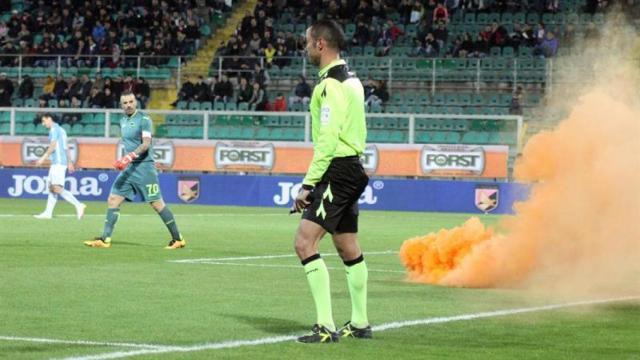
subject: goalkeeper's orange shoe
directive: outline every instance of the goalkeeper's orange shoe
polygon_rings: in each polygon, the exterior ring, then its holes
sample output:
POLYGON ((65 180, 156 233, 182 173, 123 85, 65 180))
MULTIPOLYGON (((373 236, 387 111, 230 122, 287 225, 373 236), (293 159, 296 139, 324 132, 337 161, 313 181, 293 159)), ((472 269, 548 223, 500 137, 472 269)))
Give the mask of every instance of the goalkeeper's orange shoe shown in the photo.
POLYGON ((175 239, 171 240, 167 246, 163 249, 172 250, 179 249, 185 247, 186 245, 186 240, 181 236, 180 235, 180 239, 175 239))
POLYGON ((111 246, 111 238, 109 237, 103 239, 102 237, 97 237, 93 240, 85 241, 84 244, 85 245, 89 247, 96 248, 110 248, 111 246))

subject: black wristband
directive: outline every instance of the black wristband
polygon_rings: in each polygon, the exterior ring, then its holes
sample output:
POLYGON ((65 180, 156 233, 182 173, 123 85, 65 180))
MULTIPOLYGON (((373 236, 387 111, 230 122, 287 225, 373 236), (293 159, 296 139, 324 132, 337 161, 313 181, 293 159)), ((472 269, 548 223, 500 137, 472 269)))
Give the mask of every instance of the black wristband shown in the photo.
POLYGON ((314 186, 312 185, 307 184, 303 184, 302 187, 303 190, 308 190, 310 191, 314 189, 314 186))

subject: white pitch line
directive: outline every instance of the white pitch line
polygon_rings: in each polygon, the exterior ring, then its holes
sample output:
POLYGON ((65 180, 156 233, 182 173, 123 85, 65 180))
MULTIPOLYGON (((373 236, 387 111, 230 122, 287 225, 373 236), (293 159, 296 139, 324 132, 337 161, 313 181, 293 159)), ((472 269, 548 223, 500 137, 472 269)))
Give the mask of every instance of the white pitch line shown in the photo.
POLYGON ((175 346, 146 344, 136 343, 108 342, 103 342, 83 340, 67 340, 61 339, 39 338, 27 337, 5 336, 0 336, 0 340, 10 341, 43 343, 60 344, 82 345, 97 346, 123 347, 127 347, 149 349, 163 349, 176 348, 175 346))
MULTIPOLYGON (((179 217, 231 217, 244 216, 242 217, 251 216, 277 216, 281 217, 285 214, 277 213, 242 213, 238 214, 224 213, 196 213, 194 214, 174 214, 174 216, 179 217)), ((20 218, 25 217, 30 218, 34 216, 31 214, 0 214, 0 218, 11 218, 18 217, 20 218)), ((157 214, 132 214, 124 213, 123 215, 127 216, 144 217, 157 217, 157 214)), ((76 217, 76 214, 61 214, 59 215, 54 215, 54 218, 61 217, 67 218, 76 217)), ((104 217, 104 214, 85 214, 84 217, 104 217)))
MULTIPOLYGON (((615 302, 619 302, 635 300, 640 300, 640 295, 624 297, 595 300, 582 301, 533 307, 467 314, 447 317, 439 317, 405 321, 393 322, 374 326, 373 330, 378 332, 406 327, 424 325, 428 325, 495 317, 554 310, 565 308, 590 305, 596 305, 615 302)), ((294 340, 297 336, 291 335, 292 336, 269 337, 250 340, 241 340, 212 343, 207 343, 168 349, 143 349, 131 351, 121 351, 85 356, 69 357, 61 360, 96 360, 115 359, 154 354, 162 354, 176 352, 190 352, 219 349, 261 345, 275 344, 294 340)))
MULTIPOLYGON (((212 262, 227 261, 250 260, 272 259, 281 258, 291 258, 298 256, 295 254, 275 254, 273 255, 267 255, 249 256, 235 257, 213 258, 198 258, 192 259, 170 260, 167 262, 184 263, 190 263, 207 262, 214 261, 212 262)), ((380 255, 397 254, 397 251, 389 250, 384 251, 364 252, 364 256, 375 255, 380 255)), ((331 253, 327 254, 323 254, 322 257, 334 256, 338 256, 338 253, 331 253)))
MULTIPOLYGON (((186 263, 189 264, 198 264, 215 265, 238 266, 254 267, 277 268, 293 268, 299 269, 303 268, 299 265, 288 265, 284 264, 280 265, 276 264, 264 264, 242 263, 224 262, 203 261, 199 262, 186 263)), ((370 272, 393 273, 406 273, 405 271, 399 270, 370 269, 367 270, 370 272)), ((327 267, 328 270, 340 270, 344 271, 344 268, 334 267, 327 267)))

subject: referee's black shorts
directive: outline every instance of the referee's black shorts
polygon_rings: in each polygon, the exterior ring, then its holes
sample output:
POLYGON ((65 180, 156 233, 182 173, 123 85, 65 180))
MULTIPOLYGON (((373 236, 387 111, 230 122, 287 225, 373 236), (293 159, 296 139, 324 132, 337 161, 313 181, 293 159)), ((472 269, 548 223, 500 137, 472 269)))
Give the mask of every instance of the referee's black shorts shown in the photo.
POLYGON ((330 233, 358 233, 358 200, 368 184, 368 178, 358 156, 333 158, 327 170, 311 194, 311 203, 303 212, 302 218, 317 223, 330 233))

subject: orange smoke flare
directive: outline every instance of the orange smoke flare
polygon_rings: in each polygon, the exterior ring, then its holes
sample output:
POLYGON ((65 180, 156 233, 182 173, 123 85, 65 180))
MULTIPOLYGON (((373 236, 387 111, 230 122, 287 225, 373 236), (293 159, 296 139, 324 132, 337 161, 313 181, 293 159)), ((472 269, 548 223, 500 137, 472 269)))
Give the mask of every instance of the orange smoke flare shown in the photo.
POLYGON ((411 281, 452 286, 477 287, 509 286, 514 284, 532 286, 549 286, 593 291, 600 286, 624 279, 632 279, 624 283, 627 288, 639 288, 640 260, 640 112, 631 97, 620 96, 620 92, 597 89, 583 96, 568 117, 555 130, 542 132, 533 137, 524 149, 522 158, 516 164, 515 175, 518 180, 533 183, 529 200, 515 205, 516 216, 503 218, 499 226, 507 235, 496 235, 491 228, 487 228, 476 218, 471 218, 461 226, 405 241, 400 250, 400 257, 411 281))

